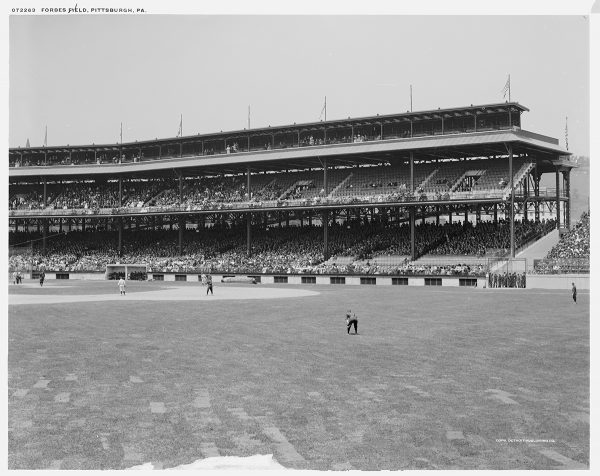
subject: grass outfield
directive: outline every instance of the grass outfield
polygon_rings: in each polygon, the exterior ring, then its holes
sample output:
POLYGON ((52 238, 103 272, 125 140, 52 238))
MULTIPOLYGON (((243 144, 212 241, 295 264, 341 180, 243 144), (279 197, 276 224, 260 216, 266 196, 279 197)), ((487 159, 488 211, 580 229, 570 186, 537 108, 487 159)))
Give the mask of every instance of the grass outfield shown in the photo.
MULTIPOLYGON (((198 283, 128 283, 128 295, 120 300, 115 282, 51 281, 42 289, 30 280, 22 287, 10 285, 9 296, 32 295, 115 295, 113 300, 9 306, 8 399, 8 465, 10 469, 122 469, 150 461, 164 469, 212 456, 272 454, 278 462, 289 468, 326 470, 477 469, 551 469, 586 468, 589 463, 589 294, 580 293, 577 306, 572 302, 569 289, 562 291, 377 286, 297 286, 319 292, 312 296, 272 299, 242 299, 152 300, 176 288, 184 294, 205 293, 198 283), (347 335, 343 318, 348 307, 359 316, 358 335, 347 335)), ((229 293, 269 293, 268 289, 291 289, 291 285, 235 285, 215 283, 215 297, 229 293)))

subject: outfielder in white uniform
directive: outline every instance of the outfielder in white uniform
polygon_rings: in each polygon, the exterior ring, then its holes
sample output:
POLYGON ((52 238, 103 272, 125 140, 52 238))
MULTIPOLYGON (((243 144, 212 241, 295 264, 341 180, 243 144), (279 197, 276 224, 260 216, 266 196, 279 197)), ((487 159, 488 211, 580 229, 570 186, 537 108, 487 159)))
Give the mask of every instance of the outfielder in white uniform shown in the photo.
POLYGON ((118 282, 118 284, 120 292, 121 295, 125 295, 125 288, 126 284, 124 279, 122 277, 118 282))

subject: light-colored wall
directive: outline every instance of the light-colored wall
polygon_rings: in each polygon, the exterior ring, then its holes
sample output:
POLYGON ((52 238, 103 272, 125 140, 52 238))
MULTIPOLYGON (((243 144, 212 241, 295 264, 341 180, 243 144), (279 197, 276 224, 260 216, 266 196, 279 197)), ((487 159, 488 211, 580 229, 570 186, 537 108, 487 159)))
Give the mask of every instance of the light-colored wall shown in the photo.
POLYGON ((409 277, 408 280, 408 285, 411 286, 424 286, 424 278, 421 277, 417 278, 413 277, 409 277))
POLYGON ((536 289, 534 288, 547 289, 562 289, 570 292, 572 282, 576 285, 577 289, 588 290, 590 289, 590 279, 589 275, 571 274, 566 274, 562 275, 527 275, 527 280, 526 284, 527 288, 536 289))
POLYGON ((447 286, 458 287, 459 285, 459 280, 457 279, 442 279, 442 286, 447 286))

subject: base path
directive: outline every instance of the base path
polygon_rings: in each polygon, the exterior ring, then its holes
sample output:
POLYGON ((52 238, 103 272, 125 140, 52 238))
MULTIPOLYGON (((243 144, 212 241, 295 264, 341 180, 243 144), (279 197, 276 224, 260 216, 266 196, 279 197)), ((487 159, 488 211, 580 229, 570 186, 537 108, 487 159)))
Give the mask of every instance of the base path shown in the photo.
POLYGON ((188 286, 157 290, 132 292, 123 296, 116 292, 108 294, 66 295, 40 294, 9 294, 9 305, 46 304, 104 301, 202 301, 225 300, 255 300, 306 297, 319 295, 316 291, 292 288, 244 287, 222 286, 216 286, 214 295, 206 295, 206 287, 192 287, 188 286))

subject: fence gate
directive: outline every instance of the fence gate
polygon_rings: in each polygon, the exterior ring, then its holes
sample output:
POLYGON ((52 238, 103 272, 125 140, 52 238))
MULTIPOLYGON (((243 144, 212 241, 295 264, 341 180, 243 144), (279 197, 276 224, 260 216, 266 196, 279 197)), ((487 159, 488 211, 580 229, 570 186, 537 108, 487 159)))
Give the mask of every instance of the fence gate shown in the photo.
POLYGON ((489 258, 488 265, 489 273, 500 274, 509 273, 517 273, 519 274, 527 272, 527 258, 489 258))

